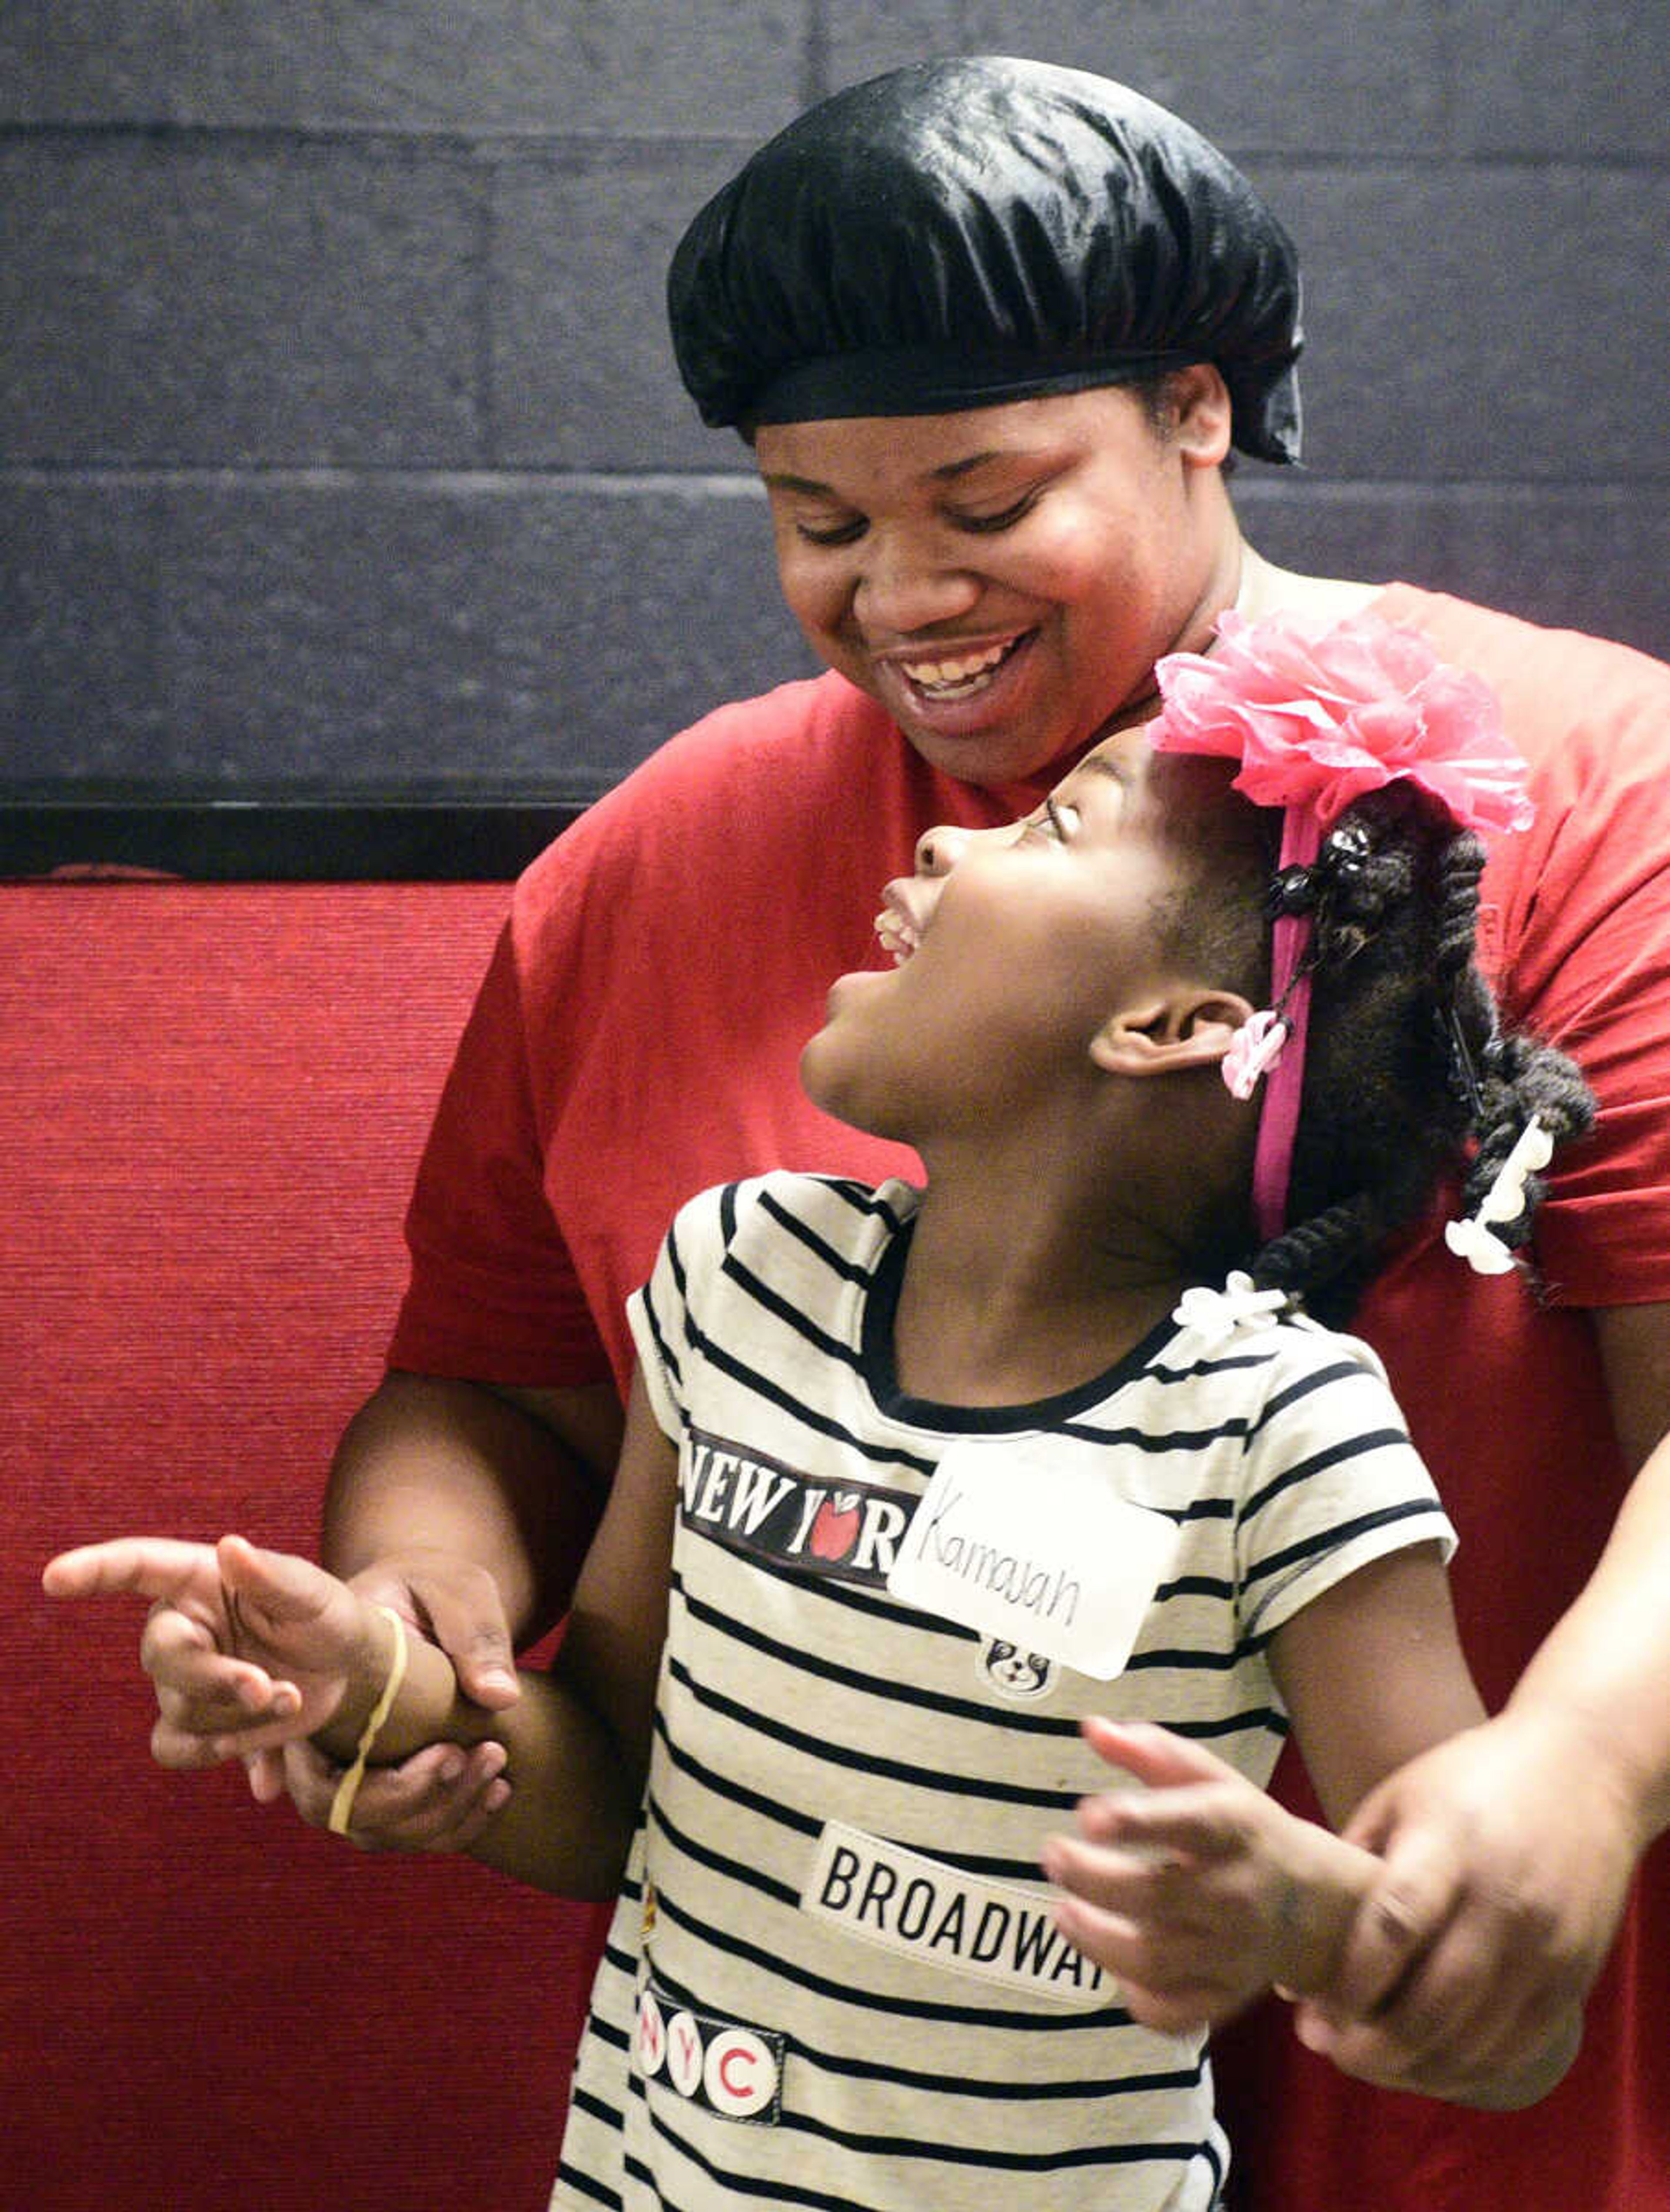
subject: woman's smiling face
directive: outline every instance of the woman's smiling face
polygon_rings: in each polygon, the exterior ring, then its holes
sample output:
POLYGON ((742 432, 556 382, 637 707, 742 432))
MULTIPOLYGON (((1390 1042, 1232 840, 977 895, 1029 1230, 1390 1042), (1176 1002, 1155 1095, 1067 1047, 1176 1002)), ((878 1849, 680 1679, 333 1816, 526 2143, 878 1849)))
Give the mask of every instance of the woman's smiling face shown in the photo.
POLYGON ((870 417, 761 427, 755 452, 771 503, 780 574, 787 603, 818 654, 885 708, 925 759, 963 780, 993 787, 1027 781, 1083 749, 1120 712, 1150 695, 1155 659, 1169 650, 1205 644, 1212 618, 1233 595, 1236 533, 1216 471, 1228 444, 1229 404, 1215 370, 1180 371, 1158 415, 1144 397, 1119 386, 937 416, 870 417))

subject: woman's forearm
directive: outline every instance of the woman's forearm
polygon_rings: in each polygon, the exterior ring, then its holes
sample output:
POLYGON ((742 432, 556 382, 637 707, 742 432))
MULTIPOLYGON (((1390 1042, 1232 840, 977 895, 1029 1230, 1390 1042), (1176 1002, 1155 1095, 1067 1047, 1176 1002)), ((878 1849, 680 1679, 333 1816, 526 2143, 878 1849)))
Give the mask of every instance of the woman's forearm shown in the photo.
POLYGON ((386 1560, 427 1557, 482 1569, 492 1578, 519 1647, 542 1633, 565 1607, 597 1517, 603 1486, 542 1420, 505 1395, 471 1382, 392 1372, 345 1431, 331 1471, 324 1513, 320 1556, 332 1571, 349 1579, 386 1560))
POLYGON ((1670 1437, 1653 1451, 1634 1481, 1598 1566, 1580 1596, 1545 1640, 1511 1696, 1507 1711, 1521 1718, 1535 1718, 1570 1738, 1584 1762, 1587 1788, 1610 1776, 1643 1848, 1670 1826, 1670 1437))
MULTIPOLYGON (((1587 1771, 1584 1787, 1612 1794, 1638 1852, 1670 1825, 1670 1302, 1600 1310, 1594 1315, 1613 1423, 1626 1467, 1637 1471, 1605 1549, 1582 1593, 1546 1638, 1509 1701, 1505 1717, 1533 1725, 1587 1771)), ((1565 1471, 1574 1484, 1586 1479, 1582 1467, 1565 1471)))

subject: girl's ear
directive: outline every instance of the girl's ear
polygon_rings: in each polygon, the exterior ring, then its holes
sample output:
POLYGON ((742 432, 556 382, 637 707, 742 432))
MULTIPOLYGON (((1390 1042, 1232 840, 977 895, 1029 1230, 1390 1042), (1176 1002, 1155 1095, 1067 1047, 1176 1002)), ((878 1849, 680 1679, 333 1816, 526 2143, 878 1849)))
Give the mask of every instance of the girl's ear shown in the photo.
POLYGON ((1221 990, 1179 989, 1128 1004, 1114 1012, 1092 1039, 1089 1048, 1094 1063, 1108 1073, 1127 1076, 1163 1075, 1221 1063, 1236 1033, 1254 1011, 1248 1001, 1236 993, 1221 990))

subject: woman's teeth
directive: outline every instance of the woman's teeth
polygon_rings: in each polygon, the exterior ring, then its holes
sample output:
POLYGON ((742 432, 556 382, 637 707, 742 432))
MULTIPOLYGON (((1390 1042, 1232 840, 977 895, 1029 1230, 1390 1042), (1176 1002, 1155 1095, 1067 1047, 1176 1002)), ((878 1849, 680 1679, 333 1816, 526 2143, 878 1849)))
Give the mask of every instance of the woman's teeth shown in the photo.
POLYGON ((944 700, 964 697, 981 689, 1019 641, 1013 639, 976 653, 902 665, 909 683, 927 697, 944 700))

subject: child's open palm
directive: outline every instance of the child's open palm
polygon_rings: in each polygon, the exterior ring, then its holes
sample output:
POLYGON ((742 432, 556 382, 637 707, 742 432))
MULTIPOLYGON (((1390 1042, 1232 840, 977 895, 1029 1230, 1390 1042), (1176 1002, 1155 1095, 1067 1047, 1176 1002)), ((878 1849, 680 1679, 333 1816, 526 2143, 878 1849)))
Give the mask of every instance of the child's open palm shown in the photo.
POLYGON ((176 1769, 205 1767, 314 1733, 327 1723, 341 1702, 353 1662, 377 1629, 348 1585, 301 1558, 263 1550, 230 1534, 215 1547, 162 1538, 132 1537, 80 1547, 56 1557, 44 1571, 44 1587, 53 1597, 140 1596, 153 1600, 141 1644, 141 1662, 155 1685, 160 1708, 150 1747, 160 1765, 176 1769))
POLYGON ((1079 1807, 1078 1836, 1051 1838, 1044 1850, 1044 1867, 1057 1887, 1056 1923, 1077 1948, 1118 1978, 1127 2010, 1145 2026, 1175 2033, 1222 2021, 1272 1983, 1309 1990, 1327 1984, 1358 1900, 1375 1880, 1379 1863, 1357 1847, 1288 1812, 1199 1744, 1149 1724, 1120 1725, 1094 1717, 1083 1724, 1087 1741, 1106 1759, 1148 1786, 1084 1799, 1079 1807))

